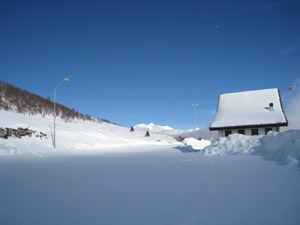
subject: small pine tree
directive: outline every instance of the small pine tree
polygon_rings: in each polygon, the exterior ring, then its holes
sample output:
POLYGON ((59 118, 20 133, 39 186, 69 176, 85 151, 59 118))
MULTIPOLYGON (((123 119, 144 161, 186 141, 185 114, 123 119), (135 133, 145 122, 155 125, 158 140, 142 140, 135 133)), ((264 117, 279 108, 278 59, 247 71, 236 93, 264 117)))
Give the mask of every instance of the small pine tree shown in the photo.
POLYGON ((150 137, 149 131, 147 131, 145 135, 145 137, 150 137))

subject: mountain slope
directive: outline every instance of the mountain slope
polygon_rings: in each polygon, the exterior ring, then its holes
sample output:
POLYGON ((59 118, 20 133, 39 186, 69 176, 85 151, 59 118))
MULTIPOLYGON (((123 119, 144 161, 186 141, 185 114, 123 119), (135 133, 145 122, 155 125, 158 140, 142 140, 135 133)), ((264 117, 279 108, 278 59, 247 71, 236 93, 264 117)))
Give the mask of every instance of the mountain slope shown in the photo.
MULTIPOLYGON (((12 111, 20 113, 24 113, 33 115, 40 114, 44 116, 49 115, 53 115, 53 102, 48 98, 44 98, 40 96, 12 85, 4 82, 0 80, 0 110, 2 109, 6 111, 12 111)), ((102 122, 110 122, 110 121, 103 119, 96 118, 92 118, 91 116, 80 113, 74 109, 69 108, 56 102, 56 116, 68 121, 68 120, 77 119, 102 122)))

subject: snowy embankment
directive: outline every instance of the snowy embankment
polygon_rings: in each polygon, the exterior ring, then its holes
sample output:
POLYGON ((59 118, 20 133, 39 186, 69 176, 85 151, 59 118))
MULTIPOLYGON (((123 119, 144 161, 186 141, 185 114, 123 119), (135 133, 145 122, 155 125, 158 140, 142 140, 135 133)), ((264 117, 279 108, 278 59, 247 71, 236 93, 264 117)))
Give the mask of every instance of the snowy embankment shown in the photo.
POLYGON ((253 153, 263 156, 264 159, 269 160, 276 161, 283 164, 298 164, 300 161, 300 130, 291 130, 282 133, 278 133, 272 132, 267 135, 260 138, 260 144, 253 153))
POLYGON ((193 138, 185 139, 183 143, 188 146, 194 149, 202 150, 203 156, 220 155, 249 154, 261 155, 264 159, 269 160, 276 161, 283 164, 298 164, 300 161, 300 130, 291 130, 284 132, 280 133, 276 132, 270 132, 266 135, 260 136, 248 136, 237 134, 232 134, 225 138, 220 138, 216 141, 210 144, 208 140, 201 140, 199 141, 193 138))

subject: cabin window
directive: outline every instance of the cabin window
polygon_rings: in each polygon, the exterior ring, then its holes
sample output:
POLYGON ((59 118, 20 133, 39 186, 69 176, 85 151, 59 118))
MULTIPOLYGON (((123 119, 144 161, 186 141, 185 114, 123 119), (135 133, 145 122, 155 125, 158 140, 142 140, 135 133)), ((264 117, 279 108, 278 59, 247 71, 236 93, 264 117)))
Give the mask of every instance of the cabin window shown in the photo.
POLYGON ((251 129, 251 134, 252 136, 257 135, 258 135, 258 129, 251 129))
POLYGON ((232 131, 230 130, 225 130, 225 137, 230 136, 228 135, 232 134, 232 131))
POLYGON ((266 134, 270 131, 272 131, 272 128, 265 128, 265 134, 266 134))
POLYGON ((245 130, 241 129, 239 129, 238 131, 238 135, 239 134, 245 135, 245 130))

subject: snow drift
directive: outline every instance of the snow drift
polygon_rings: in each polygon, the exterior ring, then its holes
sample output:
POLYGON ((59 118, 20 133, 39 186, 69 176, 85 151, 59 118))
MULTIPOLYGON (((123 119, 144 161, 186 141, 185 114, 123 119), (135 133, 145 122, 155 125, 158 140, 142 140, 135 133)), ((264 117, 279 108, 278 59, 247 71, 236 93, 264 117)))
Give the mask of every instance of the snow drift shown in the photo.
POLYGON ((253 154, 257 154, 263 156, 264 159, 269 160, 276 161, 283 164, 298 164, 300 160, 300 130, 291 130, 282 133, 272 132, 268 133, 268 135, 262 136, 260 139, 260 145, 256 148, 253 154))
POLYGON ((205 148, 205 147, 210 145, 211 143, 211 141, 202 139, 203 140, 198 140, 194 138, 186 138, 183 140, 183 144, 197 150, 201 150, 205 148))
POLYGON ((210 145, 203 149, 203 155, 207 156, 212 155, 253 154, 257 155, 261 155, 264 159, 279 162, 279 163, 292 165, 293 164, 298 164, 300 160, 300 130, 292 130, 280 133, 276 132, 270 132, 266 135, 258 136, 247 136, 239 134, 232 134, 225 138, 220 138, 214 143, 210 145))
POLYGON ((259 146, 259 142, 260 138, 259 136, 247 136, 239 134, 232 134, 227 137, 223 138, 220 138, 215 142, 211 145, 205 148, 203 152, 204 155, 218 155, 237 154, 247 154, 252 153, 257 146, 259 146))

